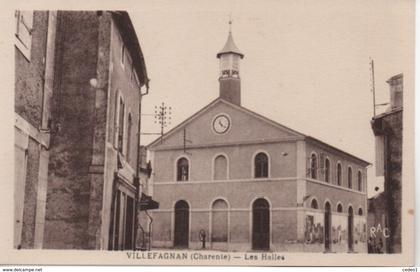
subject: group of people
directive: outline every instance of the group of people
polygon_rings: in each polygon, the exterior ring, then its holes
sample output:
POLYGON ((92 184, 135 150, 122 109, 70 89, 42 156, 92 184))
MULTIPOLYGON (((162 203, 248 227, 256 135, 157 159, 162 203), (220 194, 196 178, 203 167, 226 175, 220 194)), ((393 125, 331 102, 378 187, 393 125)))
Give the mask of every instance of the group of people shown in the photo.
POLYGON ((377 239, 373 238, 375 237, 370 236, 368 240, 368 253, 374 253, 379 254, 384 253, 383 250, 384 246, 382 238, 380 237, 377 239))

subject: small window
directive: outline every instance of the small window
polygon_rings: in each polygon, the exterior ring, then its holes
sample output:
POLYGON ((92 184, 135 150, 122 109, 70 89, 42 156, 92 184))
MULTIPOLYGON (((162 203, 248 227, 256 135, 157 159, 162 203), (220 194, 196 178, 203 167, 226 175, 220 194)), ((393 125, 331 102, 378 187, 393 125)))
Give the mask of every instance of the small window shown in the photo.
POLYGON ((342 182, 342 168, 340 163, 338 163, 337 166, 337 185, 341 186, 342 182))
POLYGON ((31 46, 32 39, 33 23, 33 11, 16 11, 15 14, 16 23, 16 27, 15 38, 16 36, 15 44, 16 46, 28 60, 30 60, 31 46))
POLYGON ((342 205, 339 203, 337 206, 337 211, 338 213, 342 213, 343 209, 342 210, 342 205))
POLYGON ((362 208, 359 208, 358 213, 359 216, 362 216, 363 214, 363 212, 362 208))
POLYGON ((311 208, 314 209, 318 209, 318 204, 316 199, 313 199, 311 202, 311 208))
POLYGON ((179 158, 177 162, 177 181, 188 181, 189 179, 189 163, 187 159, 185 158, 179 158))
POLYGON ((362 175, 361 171, 358 171, 358 190, 361 191, 362 191, 362 184, 363 178, 362 180, 362 175))
POLYGON ((258 153, 255 157, 254 162, 255 175, 254 173, 255 178, 267 178, 268 176, 268 156, 264 153, 260 152, 262 153, 258 153))
POLYGON ((317 179, 317 158, 316 154, 312 154, 311 156, 310 165, 311 166, 310 171, 310 177, 313 179, 317 179))
POLYGON ((351 190, 352 186, 352 168, 350 167, 348 167, 348 188, 350 188, 351 190))
POLYGON ((330 162, 328 158, 326 158, 325 163, 325 182, 329 183, 330 181, 330 162))

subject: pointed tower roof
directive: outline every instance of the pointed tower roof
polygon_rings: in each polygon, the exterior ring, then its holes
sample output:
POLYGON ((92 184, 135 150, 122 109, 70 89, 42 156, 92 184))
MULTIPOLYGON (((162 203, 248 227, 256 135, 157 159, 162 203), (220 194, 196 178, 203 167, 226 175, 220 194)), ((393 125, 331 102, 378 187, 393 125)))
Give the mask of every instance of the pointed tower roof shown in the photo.
MULTIPOLYGON (((244 54, 239 50, 234 41, 232 35, 231 30, 230 28, 227 41, 222 50, 217 53, 217 58, 221 58, 219 57, 223 54, 231 53, 239 55, 242 59, 244 56, 244 54)), ((229 21, 229 25, 231 26, 232 22, 233 21, 229 21)))

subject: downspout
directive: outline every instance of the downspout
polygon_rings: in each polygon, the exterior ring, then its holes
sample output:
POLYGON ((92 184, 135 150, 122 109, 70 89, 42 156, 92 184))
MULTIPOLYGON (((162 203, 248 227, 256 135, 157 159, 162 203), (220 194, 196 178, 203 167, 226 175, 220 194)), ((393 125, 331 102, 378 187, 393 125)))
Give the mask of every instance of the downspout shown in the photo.
MULTIPOLYGON (((134 251, 138 248, 136 248, 137 238, 137 230, 139 226, 138 221, 138 205, 140 189, 140 177, 141 153, 141 147, 140 143, 141 135, 141 106, 142 98, 143 96, 148 94, 149 92, 149 86, 147 81, 146 84, 146 92, 143 94, 141 91, 141 86, 139 89, 139 100, 138 123, 138 132, 137 154, 136 175, 134 179, 134 185, 136 189, 135 202, 134 209, 135 213, 134 230, 134 238, 133 249, 134 251)), ((143 244, 144 242, 144 230, 140 224, 140 228, 142 232, 143 236, 143 244)))

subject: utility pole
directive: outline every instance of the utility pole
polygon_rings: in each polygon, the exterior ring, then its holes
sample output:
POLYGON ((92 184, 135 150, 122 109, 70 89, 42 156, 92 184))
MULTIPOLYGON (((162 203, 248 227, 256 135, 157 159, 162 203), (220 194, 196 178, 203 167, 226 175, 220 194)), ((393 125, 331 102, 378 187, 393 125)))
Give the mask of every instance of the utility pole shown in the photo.
POLYGON ((375 118, 376 114, 376 106, 375 89, 375 85, 374 68, 374 63, 373 59, 371 59, 370 64, 371 75, 372 85, 372 89, 371 89, 373 96, 373 115, 375 118))
POLYGON ((384 103, 376 104, 376 98, 375 81, 374 63, 373 59, 371 59, 370 64, 371 78, 371 82, 372 86, 371 89, 373 96, 373 117, 377 116, 376 115, 376 108, 380 106, 385 106, 390 104, 388 103, 384 103))
POLYGON ((155 113, 154 115, 155 119, 155 123, 157 123, 159 124, 161 129, 160 133, 161 137, 161 144, 163 140, 164 128, 171 124, 171 112, 172 108, 169 106, 165 105, 164 101, 163 103, 159 106, 155 106, 155 113))
POLYGON ((148 95, 149 91, 148 80, 146 83, 146 92, 142 93, 141 86, 139 89, 138 118, 138 127, 137 136, 138 140, 137 147, 136 173, 134 180, 134 185, 136 189, 135 201, 134 208, 135 213, 134 220, 134 234, 133 251, 137 250, 137 230, 139 226, 141 229, 143 236, 142 240, 144 245, 144 229, 139 225, 138 220, 138 206, 140 191, 140 167, 142 162, 141 159, 141 115, 142 117, 141 110, 142 100, 143 96, 148 95))

